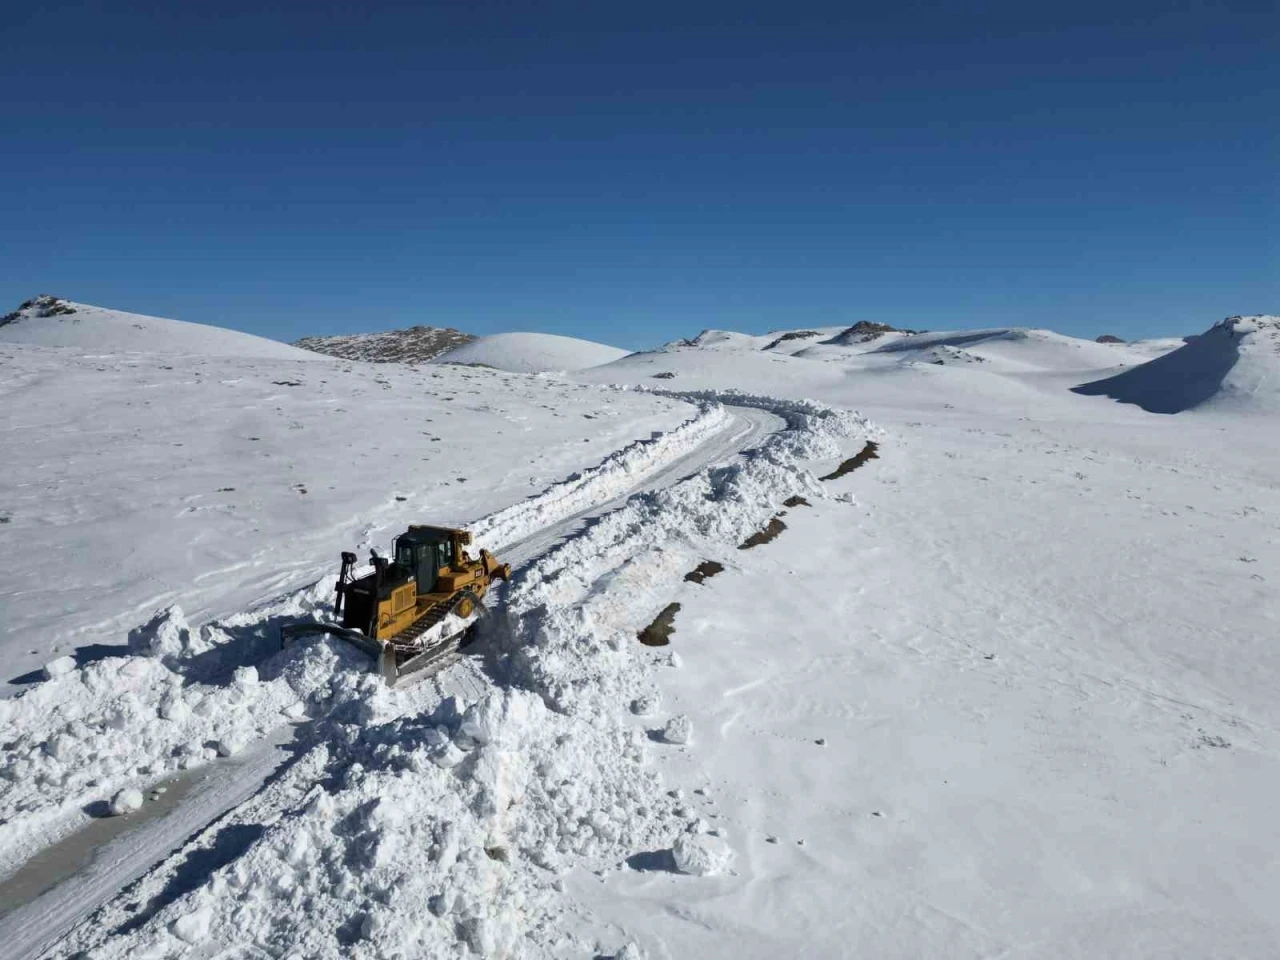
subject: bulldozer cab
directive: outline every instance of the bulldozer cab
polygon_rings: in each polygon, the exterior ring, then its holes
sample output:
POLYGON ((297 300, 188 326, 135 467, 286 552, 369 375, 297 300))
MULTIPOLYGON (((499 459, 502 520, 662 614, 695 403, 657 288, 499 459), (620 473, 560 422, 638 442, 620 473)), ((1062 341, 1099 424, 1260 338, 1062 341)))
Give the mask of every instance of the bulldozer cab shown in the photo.
POLYGON ((417 592, 420 595, 433 593, 439 572, 458 563, 460 547, 458 531, 439 528, 415 526, 396 538, 394 546, 394 562, 416 578, 417 592))

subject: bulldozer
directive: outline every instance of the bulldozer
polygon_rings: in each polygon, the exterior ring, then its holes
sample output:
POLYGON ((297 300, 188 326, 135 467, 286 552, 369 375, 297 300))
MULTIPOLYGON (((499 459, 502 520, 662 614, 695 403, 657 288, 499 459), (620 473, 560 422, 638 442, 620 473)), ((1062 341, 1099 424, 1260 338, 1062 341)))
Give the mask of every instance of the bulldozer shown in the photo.
POLYGON ((473 617, 484 612, 483 600, 493 581, 510 579, 510 564, 502 564, 487 550, 482 549, 474 560, 465 549, 472 544, 472 534, 466 530, 423 525, 412 525, 394 540, 392 557, 383 557, 371 550, 372 571, 358 578, 353 575, 357 562, 356 554, 343 551, 334 607, 334 622, 315 621, 286 625, 281 632, 282 647, 306 634, 324 633, 344 638, 376 658, 378 671, 391 686, 411 675, 423 674, 444 663, 474 625, 473 617), (452 615, 465 622, 460 629, 442 636, 439 627, 452 615))

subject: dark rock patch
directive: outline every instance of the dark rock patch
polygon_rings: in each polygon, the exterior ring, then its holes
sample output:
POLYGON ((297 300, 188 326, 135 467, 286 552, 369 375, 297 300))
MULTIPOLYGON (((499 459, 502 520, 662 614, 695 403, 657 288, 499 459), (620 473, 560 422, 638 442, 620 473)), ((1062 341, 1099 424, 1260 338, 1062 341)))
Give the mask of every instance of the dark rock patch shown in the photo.
POLYGON ((859 453, 843 462, 831 473, 819 479, 826 481, 838 479, 859 468, 870 459, 878 459, 878 444, 874 441, 868 441, 859 453))
POLYGON ((715 561, 703 561, 692 571, 685 575, 684 580, 700 584, 724 571, 723 565, 715 561))
POLYGON ((771 542, 782 532, 787 528, 785 523, 779 517, 775 516, 759 531, 751 535, 737 548, 741 550, 751 549, 771 542))
POLYGON ((674 618, 681 608, 679 603, 674 602, 667 605, 649 625, 639 632, 637 636, 641 643, 647 646, 664 646, 669 644, 671 635, 674 631, 674 618))

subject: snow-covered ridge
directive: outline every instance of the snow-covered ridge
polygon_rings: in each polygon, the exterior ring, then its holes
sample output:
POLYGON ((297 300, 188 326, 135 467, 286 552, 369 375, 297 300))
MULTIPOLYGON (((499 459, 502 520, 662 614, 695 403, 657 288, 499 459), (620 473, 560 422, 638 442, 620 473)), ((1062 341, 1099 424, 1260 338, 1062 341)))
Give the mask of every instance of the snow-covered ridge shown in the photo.
POLYGON ((0 342, 42 347, 75 348, 105 352, 119 352, 246 357, 317 361, 320 356, 277 341, 225 328, 108 309, 47 296, 42 296, 26 302, 16 311, 6 316, 0 326, 0 342))
POLYGON ((425 362, 475 339, 473 335, 454 329, 419 325, 405 329, 373 333, 308 337, 297 340, 293 345, 299 348, 344 359, 371 362, 425 362))
POLYGON ((476 338, 437 357, 434 362, 484 365, 507 371, 530 373, 576 371, 608 363, 628 355, 629 351, 588 340, 543 333, 511 332, 476 338))
POLYGON ((1114 376, 1073 387, 1075 393, 1107 396, 1122 403, 1134 404, 1152 413, 1172 414, 1195 409, 1238 412, 1280 412, 1280 316, 1231 316, 1213 325, 1209 330, 1173 351, 1114 376))

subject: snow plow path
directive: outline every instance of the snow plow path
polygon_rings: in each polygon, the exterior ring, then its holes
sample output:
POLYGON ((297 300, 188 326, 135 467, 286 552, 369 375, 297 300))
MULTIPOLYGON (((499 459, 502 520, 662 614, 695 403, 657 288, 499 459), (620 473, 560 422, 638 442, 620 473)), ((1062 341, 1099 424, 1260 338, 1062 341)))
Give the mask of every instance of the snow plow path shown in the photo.
MULTIPOLYGON (((250 799, 304 751, 290 749, 295 730, 287 723, 242 753, 152 784, 146 792, 163 785, 172 798, 166 803, 165 795, 141 808, 137 823, 119 831, 114 820, 96 820, 35 855, 0 883, 0 940, 6 943, 6 955, 18 960, 39 957, 78 923, 198 833, 250 799)), ((635 495, 659 490, 703 469, 729 460, 789 425, 782 416, 757 406, 708 407, 686 424, 692 437, 669 445, 675 455, 635 467, 624 463, 621 470, 602 471, 627 450, 558 487, 578 485, 589 488, 562 499, 569 509, 583 499, 589 504, 534 530, 520 529, 529 503, 519 503, 477 523, 479 540, 492 544, 498 555, 519 569, 571 537, 594 518, 610 512, 635 495), (517 530, 517 537, 494 544, 494 536, 517 530), (592 477, 592 471, 632 475, 592 477)), ((486 692, 490 682, 473 663, 464 657, 431 680, 442 698, 452 695, 471 703, 486 692)), ((648 443, 661 443, 665 437, 656 437, 648 443)))

